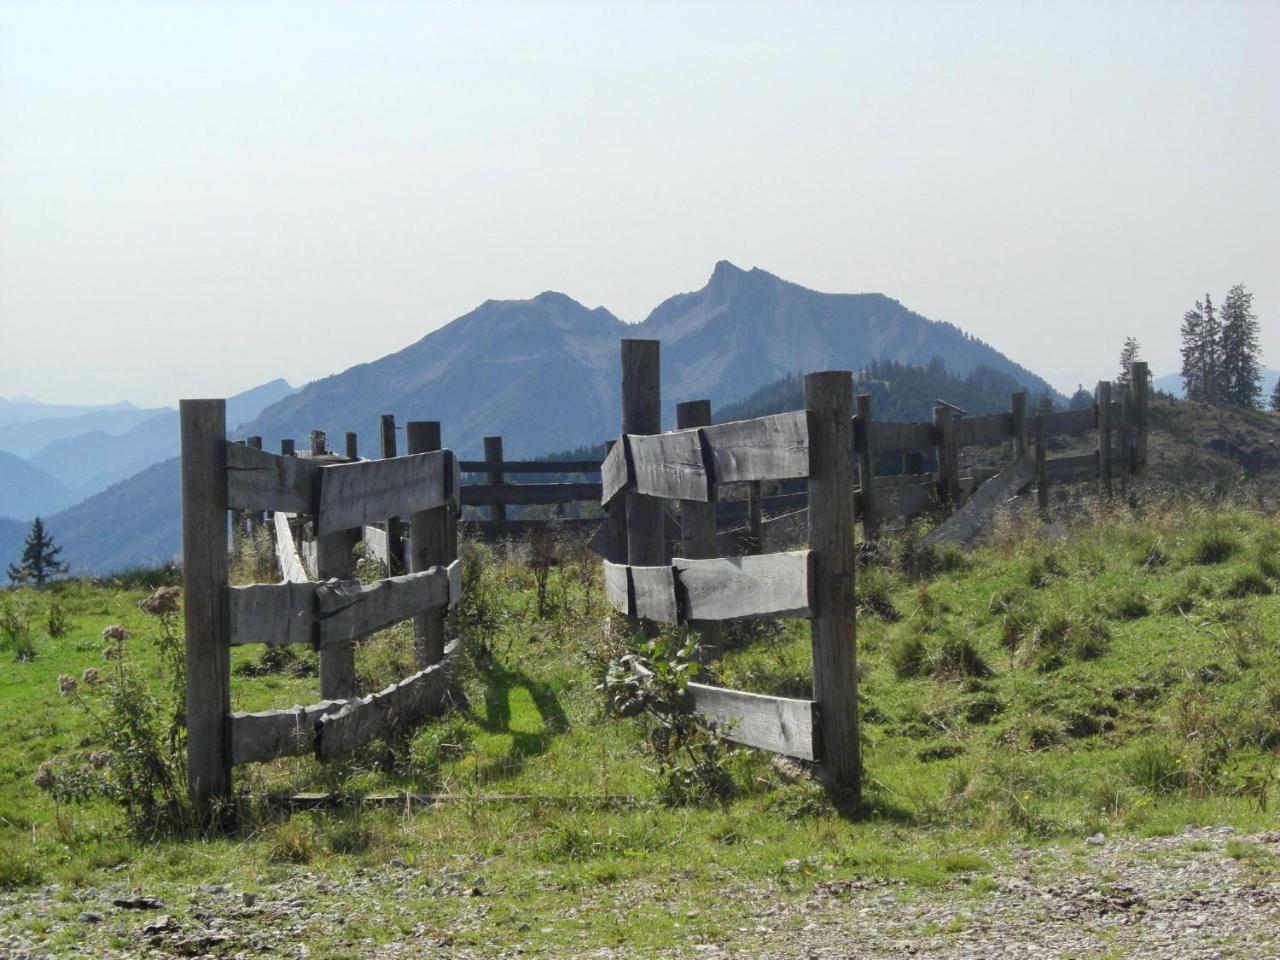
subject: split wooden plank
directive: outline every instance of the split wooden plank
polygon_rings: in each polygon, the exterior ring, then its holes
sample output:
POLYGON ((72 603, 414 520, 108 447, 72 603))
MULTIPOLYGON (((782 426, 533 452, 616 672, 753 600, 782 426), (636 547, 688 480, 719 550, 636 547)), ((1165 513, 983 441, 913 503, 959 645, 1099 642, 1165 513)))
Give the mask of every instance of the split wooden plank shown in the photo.
POLYGON ((811 610, 809 587, 811 576, 811 551, 802 551, 709 559, 676 558, 672 563, 682 600, 681 607, 685 618, 693 620, 723 620, 754 616, 807 617, 811 610))
POLYGON ((296 705, 290 709, 250 713, 238 712, 229 714, 231 738, 231 755, 233 764, 268 761, 279 757, 305 754, 314 751, 317 724, 322 716, 346 706, 343 700, 327 700, 305 706, 296 705))
POLYGON ((943 543, 962 543, 972 538, 1001 504, 1029 484, 1035 475, 1035 459, 1031 453, 1024 453, 995 477, 980 486, 974 494, 945 521, 925 535, 923 542, 932 544, 943 543))
POLYGON ((450 475, 453 466, 451 453, 447 449, 389 459, 336 464, 324 466, 317 515, 317 535, 321 536, 396 516, 439 507, 449 502, 450 475))
POLYGON ((960 445, 978 445, 983 446, 1003 443, 1013 436, 1013 418, 1009 412, 962 419, 958 426, 958 441, 960 445))
POLYGON ((411 727, 434 715, 444 712, 448 704, 450 682, 459 642, 455 640, 445 648, 443 660, 403 680, 367 697, 352 698, 335 712, 325 714, 318 720, 315 738, 315 751, 318 759, 325 762, 336 759, 369 742, 411 727))
POLYGON ((540 483, 518 484, 505 483, 501 484, 470 484, 462 487, 460 501, 462 505, 483 505, 499 503, 515 505, 550 504, 600 500, 602 496, 602 484, 592 483, 540 483))
POLYGON ((673 568, 669 566, 628 566, 632 602, 628 616, 664 623, 676 623, 679 619, 673 568))
POLYGON ((369 584, 362 584, 358 581, 338 581, 314 585, 321 648, 334 644, 347 643, 365 637, 415 615, 447 606, 450 599, 450 575, 447 567, 435 566, 423 571, 379 580, 369 584))
POLYGON ((601 466, 602 487, 601 503, 607 505, 619 494, 626 489, 630 481, 630 474, 626 449, 629 439, 623 435, 609 450, 601 466))
POLYGON ((320 465, 310 460, 274 454, 232 442, 226 442, 227 506, 232 509, 283 511, 297 513, 314 513, 317 501, 316 493, 319 485, 320 465))
POLYGON ((256 584, 227 587, 230 622, 230 644, 234 646, 258 643, 274 646, 313 643, 316 619, 315 596, 316 583, 308 581, 271 584, 256 584))
POLYGON ((603 564, 604 571, 605 600, 616 610, 629 617, 631 609, 630 590, 627 564, 614 563, 606 559, 603 564))
POLYGON ((795 478, 808 476, 809 448, 807 414, 802 410, 749 420, 733 422, 702 428, 702 432, 710 448, 716 483, 795 478))
POLYGON ((273 516, 276 553, 283 580, 292 583, 306 582, 312 579, 298 550, 290 522, 292 514, 276 511, 273 516))
POLYGON ((630 436, 629 440, 634 474, 634 490, 641 494, 665 498, 709 502, 712 498, 712 485, 704 464, 702 439, 697 428, 659 434, 630 436))
POLYGON ((888 452, 908 453, 929 451, 935 445, 936 441, 933 424, 926 422, 910 422, 880 421, 872 420, 870 433, 874 448, 881 453, 888 452))
POLYGON ((805 760, 819 760, 819 725, 814 702, 749 693, 690 682, 686 688, 686 703, 693 712, 712 720, 726 739, 749 746, 805 760))
POLYGON ((1091 404, 1088 408, 1053 412, 1043 415, 1046 432, 1046 437, 1061 435, 1076 435, 1085 433, 1095 428, 1097 424, 1097 417, 1095 407, 1091 404))

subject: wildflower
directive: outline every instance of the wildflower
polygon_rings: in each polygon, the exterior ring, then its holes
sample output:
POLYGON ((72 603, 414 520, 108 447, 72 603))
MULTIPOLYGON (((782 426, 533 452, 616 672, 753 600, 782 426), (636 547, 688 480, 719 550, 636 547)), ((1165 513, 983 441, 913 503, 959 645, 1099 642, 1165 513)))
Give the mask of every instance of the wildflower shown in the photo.
POLYGON ((120 659, 121 653, 120 647, 115 644, 104 649, 103 654, 104 658, 108 660, 116 660, 120 659))
POLYGON ((182 588, 175 586, 157 588, 150 597, 139 602, 138 607, 145 612, 158 616, 177 612, 182 588))
POLYGON ((36 787, 45 791, 51 791, 59 784, 61 779, 56 764, 50 760, 42 762, 33 778, 33 782, 36 787))
POLYGON ((96 668, 91 667, 87 667, 83 672, 81 680, 87 686, 93 688, 101 684, 102 680, 96 668))
POLYGON ((123 625, 117 624, 113 624, 104 628, 101 635, 103 640, 114 641, 124 641, 129 637, 129 633, 123 625))
POLYGON ((60 695, 67 696, 74 693, 77 689, 78 685, 76 679, 72 676, 63 674, 58 677, 58 684, 60 695))

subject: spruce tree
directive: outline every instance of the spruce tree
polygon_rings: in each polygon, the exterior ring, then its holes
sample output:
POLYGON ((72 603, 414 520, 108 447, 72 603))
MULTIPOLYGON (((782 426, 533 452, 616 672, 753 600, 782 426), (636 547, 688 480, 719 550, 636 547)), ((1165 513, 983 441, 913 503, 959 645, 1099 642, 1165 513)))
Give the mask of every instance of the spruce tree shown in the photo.
POLYGON ((1220 398, 1219 370, 1219 349, 1220 323, 1215 313, 1210 296, 1206 293, 1204 301, 1196 301, 1195 306, 1184 314, 1181 329, 1182 376, 1186 395, 1189 399, 1213 402, 1220 398))
POLYGON ((1252 294, 1247 291, 1242 283, 1231 288, 1222 304, 1221 312, 1219 397, 1226 402, 1246 408, 1256 408, 1262 388, 1262 375, 1259 360, 1259 323, 1252 311, 1252 294))
POLYGON ((11 582, 18 585, 32 584, 37 588, 42 588, 48 579, 67 573, 67 565, 57 560, 62 548, 54 545, 52 538, 46 533, 41 519, 36 516, 24 545, 23 553, 19 564, 7 566, 7 573, 11 582))
POLYGON ((1131 336, 1126 338, 1119 358, 1120 372, 1116 380, 1117 384, 1127 386, 1130 378, 1131 365, 1140 359, 1140 342, 1135 338, 1131 336))

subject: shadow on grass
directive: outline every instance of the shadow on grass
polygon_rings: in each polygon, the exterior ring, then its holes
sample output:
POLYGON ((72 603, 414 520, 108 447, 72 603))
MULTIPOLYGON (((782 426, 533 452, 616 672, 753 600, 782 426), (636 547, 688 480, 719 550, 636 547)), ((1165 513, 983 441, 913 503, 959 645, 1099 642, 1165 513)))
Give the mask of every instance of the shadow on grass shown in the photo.
POLYGON ((567 717, 552 687, 519 670, 513 670, 495 660, 486 673, 485 714, 481 727, 488 733, 510 736, 511 746, 506 756, 491 760, 478 767, 477 776, 481 783, 511 777, 520 772, 528 759, 542 755, 549 749, 555 735, 562 733, 569 727, 567 717), (513 691, 518 689, 526 691, 538 714, 540 730, 521 729, 533 725, 528 718, 517 718, 517 725, 513 729, 511 699, 513 691))

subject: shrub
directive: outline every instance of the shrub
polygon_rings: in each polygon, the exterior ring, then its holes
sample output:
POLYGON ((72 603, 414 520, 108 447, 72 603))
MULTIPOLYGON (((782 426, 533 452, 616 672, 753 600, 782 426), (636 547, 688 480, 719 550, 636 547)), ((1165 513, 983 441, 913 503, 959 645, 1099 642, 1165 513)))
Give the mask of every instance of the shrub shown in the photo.
POLYGON ((896 622, 902 618, 892 599, 889 582, 878 567, 867 567, 861 572, 856 581, 857 609, 860 614, 876 616, 887 622, 896 622))
POLYGON ((927 651, 922 637, 915 633, 898 634, 889 652, 889 659, 895 675, 899 679, 907 679, 919 676, 923 673, 927 659, 927 651))
POLYGON ((1239 573, 1224 590, 1224 595, 1229 598, 1238 599, 1255 595, 1267 595, 1273 592, 1273 587, 1266 574, 1256 568, 1239 573))
POLYGON ((8 595, 0 595, 0 650, 12 653, 15 659, 21 662, 34 660, 36 656, 35 642, 31 630, 31 615, 27 605, 13 600, 8 595))
POLYGON ((897 677, 903 679, 921 676, 929 676, 940 679, 958 679, 966 677, 986 677, 992 674, 990 667, 968 638, 949 633, 926 642, 920 634, 907 631, 897 637, 889 653, 890 663, 897 677))
POLYGON ((1167 744, 1148 740, 1139 744, 1126 755, 1123 761, 1125 771, 1131 782, 1152 794, 1170 793, 1182 788, 1186 781, 1182 757, 1167 744))
POLYGON ((56 600, 51 600, 46 613, 46 628, 50 639, 56 639, 68 634, 70 627, 70 619, 64 607, 56 600))
POLYGON ((1211 565, 1221 563, 1227 560, 1238 550, 1239 544, 1236 538, 1222 526, 1215 524, 1196 538, 1192 545, 1191 555, 1194 563, 1201 565, 1211 565))
POLYGON ((1062 576, 1066 572, 1055 554, 1050 553, 1033 559, 1027 574, 1027 580, 1030 585, 1037 589, 1045 587, 1056 577, 1062 576))
POLYGON ((1112 598, 1108 608, 1108 615, 1114 619, 1130 621, 1140 619, 1150 614, 1150 608, 1147 598, 1137 591, 1130 589, 1112 598))

